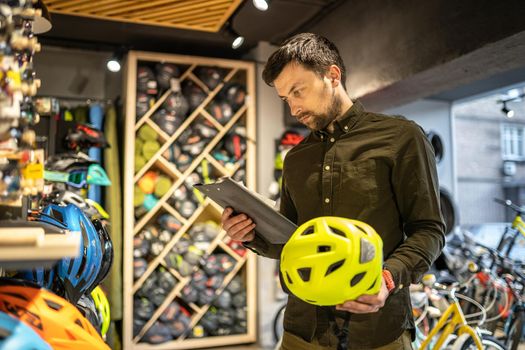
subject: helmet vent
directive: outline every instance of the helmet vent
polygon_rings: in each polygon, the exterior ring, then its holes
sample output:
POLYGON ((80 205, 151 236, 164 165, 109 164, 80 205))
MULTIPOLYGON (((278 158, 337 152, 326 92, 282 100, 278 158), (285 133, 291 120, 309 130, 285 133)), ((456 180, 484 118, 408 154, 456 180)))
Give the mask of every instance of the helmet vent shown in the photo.
POLYGON ((325 274, 325 276, 327 276, 332 273, 338 269, 344 264, 345 260, 346 259, 342 259, 342 260, 336 262, 331 265, 330 265, 325 274))
POLYGON ((350 282, 350 286, 353 287, 359 283, 365 275, 365 272, 362 272, 353 277, 351 281, 350 282))
POLYGON ((317 252, 320 253, 327 252, 331 251, 331 247, 326 245, 320 245, 319 247, 318 245, 317 252))
POLYGON ((344 232, 333 227, 330 227, 331 231, 335 234, 346 238, 347 237, 345 233, 344 232))
POLYGON ((288 280, 289 284, 293 284, 292 279, 290 277, 288 273, 286 273, 286 276, 288 280))
MULTIPOLYGON (((83 253, 82 251, 83 256, 82 257, 80 266, 77 272, 76 278, 80 278, 81 274, 84 272, 85 266, 87 262, 86 260, 87 252, 87 248, 89 245, 89 240, 88 236, 87 231, 82 221, 80 221, 80 226, 83 242, 83 253)), ((73 265, 72 263, 70 266, 73 265)))
POLYGON ((44 299, 44 300, 48 306, 50 308, 54 310, 59 311, 62 307, 61 305, 50 300, 46 299, 44 299))
POLYGON ((310 280, 311 268, 301 268, 297 270, 297 271, 299 275, 304 282, 308 282, 310 280))
POLYGON ((75 324, 76 324, 82 328, 84 329, 84 327, 82 323, 79 319, 77 319, 75 320, 75 324))
POLYGON ((0 339, 4 339, 10 336, 11 334, 12 333, 8 331, 10 330, 4 328, 0 328, 0 339))
POLYGON ((367 289, 370 290, 374 288, 378 281, 378 279, 375 279, 371 286, 367 289))
POLYGON ((53 217, 61 223, 64 223, 64 219, 61 212, 52 208, 50 213, 52 217, 53 217))
POLYGON ((308 227, 303 231, 302 235, 305 236, 311 234, 313 234, 315 231, 314 226, 310 226, 308 227))

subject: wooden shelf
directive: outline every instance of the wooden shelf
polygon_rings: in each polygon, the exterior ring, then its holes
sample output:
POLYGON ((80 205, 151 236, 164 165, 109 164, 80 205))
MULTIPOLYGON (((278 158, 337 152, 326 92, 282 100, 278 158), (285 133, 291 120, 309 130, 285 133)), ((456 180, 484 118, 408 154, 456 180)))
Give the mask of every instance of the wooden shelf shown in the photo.
MULTIPOLYGON (((246 172, 246 183, 249 188, 255 189, 255 141, 255 105, 254 101, 255 91, 254 67, 252 63, 220 59, 130 51, 128 58, 125 77, 126 83, 126 112, 125 169, 134 169, 134 152, 135 136, 138 129, 146 124, 155 130, 161 145, 159 149, 137 173, 125 170, 124 217, 129 219, 124 221, 124 322, 123 349, 191 349, 250 343, 256 340, 257 295, 256 290, 256 255, 248 253, 241 257, 223 241, 226 233, 222 229, 209 245, 202 256, 208 256, 218 249, 228 255, 235 264, 233 270, 225 276, 221 286, 216 290, 217 297, 236 275, 241 275, 247 296, 247 328, 245 334, 225 336, 213 336, 196 339, 189 339, 184 336, 162 344, 149 344, 141 340, 171 302, 180 299, 182 289, 191 282, 191 275, 184 277, 175 269, 166 266, 165 257, 191 229, 197 223, 202 223, 208 220, 219 222, 223 209, 209 199, 197 204, 197 209, 187 219, 168 202, 178 188, 186 184, 186 180, 199 166, 204 158, 220 175, 231 175, 240 168, 241 163, 236 163, 233 168, 226 167, 210 155, 225 135, 237 125, 246 127, 247 149, 243 157, 247 161, 243 163, 246 172), (151 109, 137 121, 135 117, 136 109, 136 73, 139 64, 155 65, 160 62, 171 63, 186 68, 179 81, 191 81, 207 94, 202 103, 191 112, 172 135, 167 135, 151 118, 169 96, 169 91, 164 92, 151 109), (133 236, 155 220, 161 212, 170 214, 183 225, 171 238, 159 254, 149 261, 145 272, 138 280, 133 280, 133 236), (139 333, 133 336, 133 299, 135 294, 159 266, 166 268, 178 281, 177 285, 167 293, 166 298, 147 321, 139 333), (182 172, 176 165, 163 157, 164 152, 196 121, 201 118, 207 121, 217 130, 217 134, 207 141, 201 152, 193 158, 188 167, 182 172), (173 181, 169 189, 151 209, 134 222, 133 187, 149 169, 156 169, 171 177, 173 181), (229 81, 241 82, 246 85, 247 93, 245 104, 239 108, 224 126, 206 110, 210 102, 221 97, 219 93, 229 81), (215 88, 211 89, 197 76, 196 71, 199 67, 216 67, 225 71, 225 76, 215 88)), ((211 306, 183 302, 189 309, 192 314, 190 327, 195 327, 211 306)), ((198 265, 193 267, 193 273, 202 268, 198 265)))
POLYGON ((0 228, 0 266, 10 268, 23 268, 34 267, 36 263, 48 267, 58 260, 65 257, 76 257, 80 251, 80 232, 71 232, 64 234, 46 234, 42 228, 30 227, 25 227, 21 228, 0 228))

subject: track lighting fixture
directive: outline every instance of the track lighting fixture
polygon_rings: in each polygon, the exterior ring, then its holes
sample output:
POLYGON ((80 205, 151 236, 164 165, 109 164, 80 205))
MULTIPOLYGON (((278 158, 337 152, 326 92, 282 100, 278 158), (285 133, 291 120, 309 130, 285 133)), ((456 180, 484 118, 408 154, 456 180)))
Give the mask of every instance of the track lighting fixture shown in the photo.
POLYGON ((234 30, 231 24, 231 22, 228 22, 225 27, 226 34, 227 34, 232 41, 231 42, 231 46, 233 49, 237 49, 242 46, 245 40, 245 38, 234 30))
POLYGON ((270 2, 270 0, 253 0, 253 4, 258 10, 263 11, 264 11, 268 10, 270 2))
POLYGON ((504 113, 507 118, 513 118, 515 115, 515 111, 512 109, 507 107, 507 103, 512 102, 516 102, 520 100, 524 97, 525 97, 525 93, 519 93, 519 90, 514 89, 512 94, 511 97, 505 98, 507 99, 498 100, 497 103, 502 103, 502 105, 501 112, 504 113))
POLYGON ((506 103, 507 102, 503 102, 503 106, 501 110, 506 116, 507 118, 511 118, 515 115, 514 110, 507 108, 506 103))
POLYGON ((121 69, 121 63, 124 55, 124 51, 123 49, 119 49, 114 52, 114 53, 112 57, 107 61, 106 66, 109 71, 115 73, 120 71, 121 69))

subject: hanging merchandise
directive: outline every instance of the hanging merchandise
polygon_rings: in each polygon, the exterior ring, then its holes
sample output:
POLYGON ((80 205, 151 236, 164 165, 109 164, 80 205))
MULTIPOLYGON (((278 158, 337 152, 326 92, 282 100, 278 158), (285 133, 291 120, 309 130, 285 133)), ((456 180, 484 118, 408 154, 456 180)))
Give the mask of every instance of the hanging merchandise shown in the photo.
POLYGON ((230 121, 234 114, 234 112, 231 105, 227 102, 219 99, 213 101, 208 105, 207 110, 218 122, 224 125, 230 121))
POLYGON ((226 75, 227 71, 224 69, 217 67, 210 67, 202 66, 195 69, 195 74, 210 90, 214 90, 222 81, 226 75))
POLYGON ((105 254, 104 247, 105 242, 101 242, 101 235, 90 220, 85 216, 79 208, 71 204, 64 207, 53 204, 51 204, 43 208, 41 213, 36 214, 36 220, 53 224, 60 222, 64 228, 74 232, 80 232, 82 238, 80 241, 80 253, 78 257, 72 258, 64 258, 57 264, 57 271, 58 277, 64 287, 66 299, 70 300, 72 303, 76 303, 82 294, 89 292, 95 287, 103 263, 102 259, 105 254))
POLYGON ((253 64, 243 62, 167 55, 157 60, 154 53, 129 52, 129 73, 138 74, 126 77, 132 92, 145 95, 139 99, 134 98, 126 105, 126 137, 131 137, 135 147, 125 158, 135 161, 125 173, 129 187, 123 191, 130 194, 123 210, 133 216, 124 222, 126 232, 135 232, 128 239, 125 255, 126 263, 133 266, 132 272, 124 274, 124 303, 129 312, 124 317, 123 348, 141 347, 145 349, 164 348, 210 348, 218 344, 231 345, 255 341, 254 314, 247 315, 248 306, 256 313, 254 286, 249 277, 255 273, 254 255, 241 245, 226 238, 216 221, 221 210, 201 193, 193 188, 194 184, 212 182, 221 177, 241 178, 253 188, 252 159, 246 155, 253 153, 255 144, 254 125, 254 101, 247 102, 248 89, 254 99, 251 91, 254 74, 253 64), (152 72, 157 82, 157 94, 148 94, 147 88, 152 72), (234 302, 244 310, 240 313, 235 309, 234 302))
POLYGON ((222 100, 229 104, 235 113, 240 107, 244 105, 246 97, 246 88, 244 84, 236 83, 232 82, 225 85, 225 86, 221 91, 221 96, 222 100))
POLYGON ((152 95, 157 95, 158 90, 157 87, 157 82, 154 74, 152 69, 146 66, 139 66, 137 69, 137 91, 145 94, 152 95))
POLYGON ((65 140, 68 148, 74 151, 86 150, 91 147, 105 148, 109 146, 103 132, 96 128, 88 124, 76 124, 73 129, 69 130, 65 140))
POLYGON ((174 111, 169 111, 164 108, 160 109, 153 115, 152 120, 167 134, 171 136, 180 126, 184 120, 179 114, 174 111))
POLYGON ((100 335, 101 333, 102 320, 95 305, 93 298, 88 294, 83 294, 80 298, 76 305, 77 308, 81 313, 91 324, 95 328, 100 335))
POLYGON ((167 97, 162 106, 169 112, 174 114, 183 120, 185 118, 188 112, 190 106, 186 98, 181 91, 180 81, 177 79, 172 79, 170 83, 171 94, 167 97))
POLYGON ((182 85, 182 92, 188 101, 190 109, 189 110, 190 114, 192 112, 203 103, 207 96, 207 94, 195 83, 191 80, 185 80, 182 85))
POLYGON ((241 159, 246 150, 247 145, 246 144, 246 128, 238 126, 240 127, 236 127, 224 137, 222 145, 223 145, 224 149, 228 152, 229 156, 233 158, 237 161, 241 159))
POLYGON ((96 308, 102 323, 100 328, 101 334, 104 339, 108 331, 111 320, 110 310, 110 306, 106 295, 100 286, 97 286, 91 293, 91 297, 92 297, 96 308))
POLYGON ((137 120, 144 116, 149 109, 154 105, 156 101, 154 97, 145 93, 137 93, 136 110, 136 116, 137 120))
POLYGON ((0 312, 0 333, 2 336, 0 339, 0 349, 7 350, 11 349, 22 350, 52 350, 51 346, 46 342, 30 327, 16 318, 4 312, 0 312))
POLYGON ((171 86, 171 81, 180 77, 180 71, 177 65, 168 63, 160 63, 156 65, 156 77, 158 85, 161 90, 168 90, 171 86))
POLYGON ((76 308, 65 300, 46 290, 26 282, 12 279, 2 278, 0 284, 0 310, 20 319, 34 330, 54 348, 75 348, 109 350, 110 348, 104 342, 93 326, 88 322, 76 308))

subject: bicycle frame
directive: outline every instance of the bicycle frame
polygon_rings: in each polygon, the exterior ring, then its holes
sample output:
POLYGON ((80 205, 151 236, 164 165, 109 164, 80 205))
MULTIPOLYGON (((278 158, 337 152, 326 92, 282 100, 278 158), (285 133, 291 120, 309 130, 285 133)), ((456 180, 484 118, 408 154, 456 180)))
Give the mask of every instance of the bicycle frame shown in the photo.
POLYGON ((429 345, 434 337, 441 331, 432 349, 441 349, 449 336, 457 330, 458 337, 462 334, 467 333, 471 336, 478 350, 482 350, 483 348, 481 338, 474 328, 468 325, 458 300, 451 291, 451 298, 453 301, 445 311, 434 328, 431 331, 422 343, 419 350, 425 350, 429 345))

